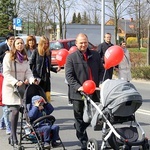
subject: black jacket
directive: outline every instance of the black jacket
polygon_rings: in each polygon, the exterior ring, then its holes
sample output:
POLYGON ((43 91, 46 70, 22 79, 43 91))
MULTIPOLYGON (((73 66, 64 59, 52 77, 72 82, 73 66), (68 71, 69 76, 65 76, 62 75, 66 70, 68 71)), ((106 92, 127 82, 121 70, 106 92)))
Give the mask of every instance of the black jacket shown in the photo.
MULTIPOLYGON (((82 100, 82 98, 79 92, 77 91, 79 87, 83 86, 82 85, 85 81, 90 79, 89 74, 89 68, 91 69, 92 77, 92 78, 98 88, 100 82, 102 79, 104 71, 102 65, 101 61, 100 60, 99 54, 95 51, 94 51, 87 49, 87 61, 84 60, 83 55, 79 50, 71 54, 67 57, 67 60, 65 68, 65 72, 67 81, 70 86, 70 95, 71 99, 78 100, 82 100)), ((95 99, 93 100, 97 101, 99 98, 99 93, 98 96, 96 92, 92 95, 95 96, 95 99)))
POLYGON ((0 44, 0 63, 4 62, 3 61, 4 55, 5 57, 5 52, 8 51, 9 51, 9 47, 8 47, 7 43, 3 42, 0 44))
POLYGON ((50 52, 50 56, 44 56, 40 56, 37 50, 37 49, 33 51, 31 57, 29 64, 30 64, 30 67, 33 73, 33 75, 35 78, 39 78, 45 81, 46 81, 46 77, 48 73, 49 75, 50 78, 50 71, 56 72, 58 71, 56 71, 57 69, 58 68, 53 68, 51 65, 51 54, 50 52), (45 61, 46 57, 48 58, 48 71, 46 72, 47 69, 44 67, 46 67, 45 65, 45 61))
POLYGON ((99 43, 97 50, 100 55, 102 62, 103 64, 104 62, 104 57, 106 50, 110 47, 114 45, 112 43, 108 43, 104 42, 100 44, 99 43))

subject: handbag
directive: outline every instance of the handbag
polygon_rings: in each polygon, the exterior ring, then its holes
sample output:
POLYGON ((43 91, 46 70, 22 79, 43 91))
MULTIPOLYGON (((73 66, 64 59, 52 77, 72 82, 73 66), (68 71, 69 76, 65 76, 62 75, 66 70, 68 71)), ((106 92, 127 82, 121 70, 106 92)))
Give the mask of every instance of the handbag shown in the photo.
MULTIPOLYGON (((20 86, 16 86, 15 84, 14 89, 14 94, 18 96, 19 98, 23 99, 24 94, 26 86, 27 85, 23 84, 20 86)), ((16 62, 14 61, 15 75, 16 80, 17 78, 16 66, 16 62)))

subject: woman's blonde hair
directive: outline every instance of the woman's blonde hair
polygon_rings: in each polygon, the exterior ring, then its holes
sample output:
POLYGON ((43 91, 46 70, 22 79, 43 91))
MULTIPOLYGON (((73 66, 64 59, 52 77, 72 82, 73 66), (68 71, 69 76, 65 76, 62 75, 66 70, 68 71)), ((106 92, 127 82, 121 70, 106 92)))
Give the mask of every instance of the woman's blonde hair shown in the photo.
POLYGON ((26 40, 26 49, 29 49, 29 41, 31 41, 31 39, 34 43, 33 49, 35 49, 37 47, 36 40, 35 36, 31 35, 29 35, 26 40))
MULTIPOLYGON (((19 37, 15 38, 15 40, 13 42, 13 43, 11 47, 10 54, 10 58, 11 60, 15 60, 16 58, 16 56, 17 50, 15 46, 15 42, 19 39, 21 39, 23 43, 24 43, 23 39, 19 37)), ((27 58, 27 55, 25 49, 25 48, 21 51, 21 55, 22 54, 26 57, 23 57, 27 59, 26 60, 29 60, 27 58)))
POLYGON ((39 55, 44 56, 46 53, 46 56, 49 56, 50 54, 49 43, 49 39, 47 37, 43 36, 41 36, 41 37, 38 44, 38 51, 39 55), (45 48, 45 43, 48 42, 48 45, 46 49, 45 48))

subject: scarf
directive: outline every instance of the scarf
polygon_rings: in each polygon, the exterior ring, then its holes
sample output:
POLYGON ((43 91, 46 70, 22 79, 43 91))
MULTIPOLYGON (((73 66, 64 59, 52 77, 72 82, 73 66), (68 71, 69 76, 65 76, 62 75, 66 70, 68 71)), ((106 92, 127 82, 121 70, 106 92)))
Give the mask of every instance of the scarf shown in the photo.
POLYGON ((17 58, 20 63, 22 63, 24 60, 24 55, 20 53, 22 52, 18 51, 17 52, 17 58))

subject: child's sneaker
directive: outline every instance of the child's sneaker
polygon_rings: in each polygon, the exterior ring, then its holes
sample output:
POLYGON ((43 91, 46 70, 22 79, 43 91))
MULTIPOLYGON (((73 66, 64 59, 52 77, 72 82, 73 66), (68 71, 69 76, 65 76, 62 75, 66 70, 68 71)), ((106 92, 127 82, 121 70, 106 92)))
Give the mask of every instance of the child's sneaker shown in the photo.
POLYGON ((44 148, 50 148, 50 144, 46 142, 44 144, 44 148))
POLYGON ((5 124, 2 120, 0 123, 0 130, 4 129, 5 125, 5 124))
POLYGON ((6 133, 7 135, 11 134, 11 131, 9 127, 7 130, 6 128, 6 133))

